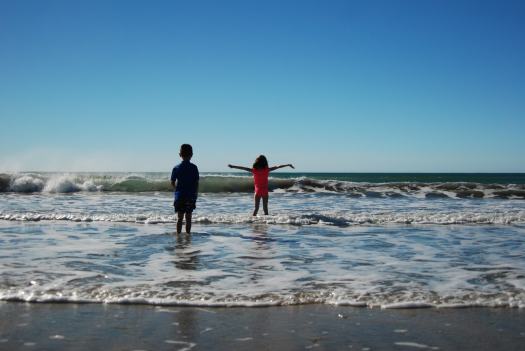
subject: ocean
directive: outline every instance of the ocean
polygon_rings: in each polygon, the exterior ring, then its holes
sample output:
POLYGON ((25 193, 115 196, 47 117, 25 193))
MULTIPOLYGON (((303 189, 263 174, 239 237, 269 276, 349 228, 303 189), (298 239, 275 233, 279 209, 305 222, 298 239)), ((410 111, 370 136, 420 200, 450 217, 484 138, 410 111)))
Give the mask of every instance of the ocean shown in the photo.
POLYGON ((253 179, 241 173, 203 173, 201 179, 192 235, 176 235, 169 173, 26 173, 0 174, 0 301, 107 303, 204 306, 258 306, 320 304, 397 308, 486 306, 525 308, 525 174, 272 173, 269 205, 270 215, 253 217, 253 179))

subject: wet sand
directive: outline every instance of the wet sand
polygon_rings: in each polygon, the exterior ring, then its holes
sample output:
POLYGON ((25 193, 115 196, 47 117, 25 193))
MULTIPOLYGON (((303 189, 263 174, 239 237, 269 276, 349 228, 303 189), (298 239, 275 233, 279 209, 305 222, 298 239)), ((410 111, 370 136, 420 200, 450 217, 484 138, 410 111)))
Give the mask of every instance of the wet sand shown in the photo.
POLYGON ((65 304, 34 304, 10 302, 1 302, 0 307, 0 350, 250 350, 362 350, 525 350, 525 311, 519 309, 493 308, 383 310, 340 306, 312 305, 283 307, 243 308, 160 307, 141 305, 65 304))

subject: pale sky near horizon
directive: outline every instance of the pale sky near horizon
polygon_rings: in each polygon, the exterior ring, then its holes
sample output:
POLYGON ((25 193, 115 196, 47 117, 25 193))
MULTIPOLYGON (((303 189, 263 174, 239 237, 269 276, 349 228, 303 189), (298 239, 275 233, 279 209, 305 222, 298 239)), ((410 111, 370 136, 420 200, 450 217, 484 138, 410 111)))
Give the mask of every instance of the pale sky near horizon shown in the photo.
POLYGON ((180 143, 192 143, 195 152, 194 161, 201 171, 227 171, 227 163, 249 166, 258 154, 266 154, 271 164, 294 163, 297 171, 346 172, 525 172, 525 1, 186 1, 0 1, 0 172, 31 170, 52 171, 169 171, 177 161, 180 143))

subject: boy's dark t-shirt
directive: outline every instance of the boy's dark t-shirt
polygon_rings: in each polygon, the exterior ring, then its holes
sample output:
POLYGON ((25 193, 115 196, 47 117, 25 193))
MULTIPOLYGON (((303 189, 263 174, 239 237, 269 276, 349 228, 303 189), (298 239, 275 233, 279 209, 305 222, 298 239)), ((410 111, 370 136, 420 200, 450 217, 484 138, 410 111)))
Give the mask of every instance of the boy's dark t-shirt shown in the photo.
POLYGON ((184 160, 178 165, 173 168, 171 176, 171 181, 176 181, 175 197, 175 201, 176 201, 182 198, 189 199, 196 201, 197 197, 199 177, 199 172, 197 166, 189 161, 184 160))

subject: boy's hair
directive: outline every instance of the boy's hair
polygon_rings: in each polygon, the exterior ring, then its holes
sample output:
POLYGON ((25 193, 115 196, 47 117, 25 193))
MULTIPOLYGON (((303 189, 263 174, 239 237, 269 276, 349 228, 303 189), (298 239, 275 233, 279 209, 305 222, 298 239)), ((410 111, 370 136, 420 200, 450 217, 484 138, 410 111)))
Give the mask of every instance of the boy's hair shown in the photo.
POLYGON ((255 169, 261 169, 268 168, 268 162, 265 156, 263 155, 259 155, 256 159, 252 167, 255 169))
POLYGON ((182 144, 180 148, 180 156, 184 158, 188 157, 192 157, 193 153, 192 146, 189 144, 182 144))

